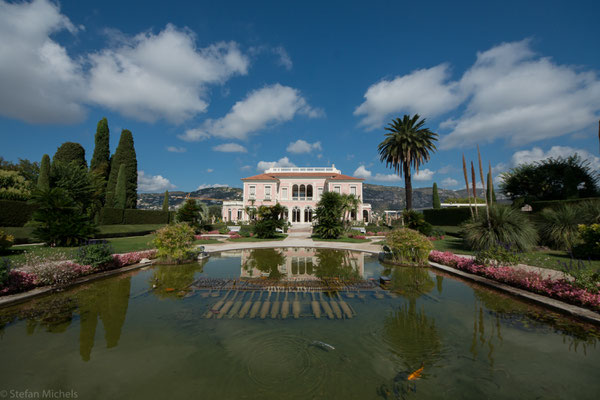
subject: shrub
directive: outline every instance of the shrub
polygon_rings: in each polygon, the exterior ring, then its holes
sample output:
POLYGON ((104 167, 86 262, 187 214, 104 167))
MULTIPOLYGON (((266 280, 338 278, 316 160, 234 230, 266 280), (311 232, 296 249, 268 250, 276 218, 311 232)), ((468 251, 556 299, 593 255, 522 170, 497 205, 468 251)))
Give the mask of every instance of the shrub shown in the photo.
POLYGON ((475 262, 482 265, 488 266, 511 265, 515 265, 519 263, 520 259, 519 253, 513 250, 509 245, 496 244, 486 249, 478 251, 475 258, 475 262))
POLYGON ((124 216, 124 211, 126 210, 108 207, 104 207, 100 210, 99 217, 99 222, 98 220, 99 225, 118 225, 123 224, 124 216))
POLYGON ((580 258, 591 258, 595 259, 600 258, 600 224, 594 223, 596 224, 586 225, 583 224, 578 226, 578 230, 581 243, 573 247, 573 256, 580 258))
POLYGON ((258 219, 254 225, 254 234, 259 238, 276 238, 276 229, 282 229, 286 222, 281 217, 285 209, 279 204, 277 204, 271 207, 267 206, 260 206, 258 210, 258 219))
POLYGON ((186 223, 180 223, 166 226, 160 229, 156 233, 156 237, 153 241, 153 245, 157 248, 157 256, 172 261, 179 263, 189 258, 189 256, 193 249, 193 244, 195 232, 193 228, 186 223))
POLYGON ((7 234, 1 230, 0 231, 0 252, 4 251, 11 247, 13 245, 14 241, 14 236, 7 234))
POLYGON ((104 267, 113 262, 112 249, 110 245, 106 242, 102 243, 93 243, 92 243, 79 247, 76 256, 76 260, 79 264, 92 266, 94 268, 99 268, 104 267))
POLYGON ((8 280, 9 274, 12 268, 11 262, 9 258, 4 258, 0 259, 0 288, 4 286, 5 282, 8 280))
POLYGON ((431 209, 422 210, 425 221, 433 225, 448 226, 457 226, 470 219, 471 217, 471 212, 469 207, 449 207, 451 208, 431 209))
POLYGON ((197 231, 200 231, 202 219, 201 213, 201 208, 197 202, 193 199, 189 199, 177 210, 177 221, 187 223, 191 226, 197 231))
POLYGON ((325 239, 337 239, 341 234, 343 230, 342 221, 341 221, 343 210, 342 198, 341 195, 335 192, 325 192, 318 203, 315 212, 315 218, 317 222, 313 230, 314 234, 318 237, 325 239))
POLYGON ((151 210, 129 209, 125 209, 123 213, 123 223, 127 225, 142 224, 165 224, 169 223, 169 213, 159 210, 151 210))
POLYGON ((425 221, 423 214, 413 210, 405 210, 402 215, 405 225, 410 229, 416 230, 426 236, 430 235, 433 228, 431 224, 425 221))
POLYGON ((69 261, 61 261, 63 262, 51 263, 49 262, 37 264, 31 268, 31 272, 35 275, 37 283, 43 285, 64 285, 69 283, 79 277, 87 274, 92 271, 92 267, 88 265, 83 266, 69 261))
POLYGON ((529 203, 532 207, 532 212, 536 213, 548 207, 553 208, 558 207, 562 205, 578 205, 582 204, 595 206, 596 208, 600 207, 600 198, 583 198, 579 199, 556 200, 540 201, 533 201, 529 203))
POLYGON ((89 216, 82 212, 81 208, 77 208, 65 190, 58 188, 54 188, 49 190, 40 191, 35 194, 32 201, 38 208, 33 215, 33 220, 35 224, 35 229, 32 234, 37 238, 52 246, 73 246, 78 245, 91 237, 96 233, 96 229, 89 216))
POLYGON ((138 263, 144 258, 151 259, 155 258, 157 255, 157 250, 147 250, 141 251, 132 252, 121 254, 113 254, 113 263, 115 267, 121 267, 138 263))
POLYGON ((0 200, 0 226, 9 227, 22 227, 30 220, 33 213, 37 207, 26 202, 22 201, 0 200))
POLYGON ((528 217, 519 210, 508 206, 495 205, 489 208, 489 221, 486 212, 479 213, 479 216, 468 222, 463 225, 463 239, 468 247, 475 250, 484 250, 490 248, 499 244, 503 244, 512 248, 517 251, 527 251, 537 243, 537 232, 528 217))
POLYGON ((24 177, 17 171, 0 170, 0 199, 21 201, 29 199, 31 194, 28 183, 24 177))
POLYGON ((389 255, 393 262, 405 265, 426 265, 429 253, 433 248, 432 243, 424 236, 418 232, 411 229, 403 228, 390 232, 386 237, 386 245, 389 250, 389 255))
POLYGON ((581 214, 579 207, 563 204, 555 208, 545 208, 537 215, 539 233, 542 243, 543 243, 555 249, 571 251, 573 247, 579 240, 579 236, 578 225, 586 221, 581 214))

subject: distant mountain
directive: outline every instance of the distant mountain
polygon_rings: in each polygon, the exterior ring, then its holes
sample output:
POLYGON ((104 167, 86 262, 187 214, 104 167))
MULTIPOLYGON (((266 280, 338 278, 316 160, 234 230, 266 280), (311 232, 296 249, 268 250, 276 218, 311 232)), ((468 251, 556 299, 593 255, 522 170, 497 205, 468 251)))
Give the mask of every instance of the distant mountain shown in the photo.
MULTIPOLYGON (((174 191, 169 193, 169 202, 171 210, 178 208, 184 201, 188 195, 193 198, 198 199, 208 205, 220 204, 224 201, 237 200, 242 200, 242 189, 229 187, 215 187, 213 188, 206 188, 191 192, 174 191)), ((164 196, 164 192, 160 193, 138 193, 138 209, 162 209, 162 205, 164 196)))
MULTIPOLYGON (((396 186, 389 186, 369 184, 365 183, 363 187, 364 202, 371 204, 374 211, 381 212, 385 210, 400 210, 405 208, 405 193, 404 188, 396 186)), ((242 188, 217 187, 215 188, 205 188, 189 193, 190 197, 199 199, 208 205, 220 204, 224 201, 242 200, 242 188)), ((432 187, 413 188, 413 207, 419 209, 432 207, 432 187)), ((139 193, 138 198, 138 209, 161 209, 164 193, 139 193)), ((171 209, 178 208, 184 201, 189 192, 174 191, 169 193, 169 201, 171 209)), ((438 189, 441 201, 451 198, 466 198, 466 189, 456 190, 438 189)), ((483 198, 483 190, 478 188, 477 193, 478 197, 483 198)), ((497 192, 497 197, 500 201, 503 197, 497 192)))

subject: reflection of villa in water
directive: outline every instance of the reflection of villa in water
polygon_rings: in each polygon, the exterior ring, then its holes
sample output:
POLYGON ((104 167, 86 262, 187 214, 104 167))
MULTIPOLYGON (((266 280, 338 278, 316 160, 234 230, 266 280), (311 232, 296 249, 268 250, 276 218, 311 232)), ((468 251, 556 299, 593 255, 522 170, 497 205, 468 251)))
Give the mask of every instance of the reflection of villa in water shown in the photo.
MULTIPOLYGON (((277 252, 282 256, 281 263, 277 263, 277 268, 281 276, 280 280, 317 280, 321 278, 316 275, 316 271, 320 265, 320 260, 318 256, 319 250, 312 248, 285 248, 281 249, 268 250, 277 252)), ((241 250, 241 265, 240 278, 257 278, 270 276, 271 272, 259 269, 252 256, 256 250, 241 250)), ((345 255, 343 262, 345 266, 350 267, 361 277, 364 277, 364 253, 360 252, 352 252, 348 251, 345 255)))

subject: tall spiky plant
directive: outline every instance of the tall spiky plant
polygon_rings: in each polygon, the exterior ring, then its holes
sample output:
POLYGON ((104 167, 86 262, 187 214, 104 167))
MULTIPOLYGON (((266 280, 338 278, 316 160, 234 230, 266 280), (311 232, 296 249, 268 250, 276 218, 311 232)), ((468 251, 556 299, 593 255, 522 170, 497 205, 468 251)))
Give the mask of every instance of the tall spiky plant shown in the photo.
POLYGON ((386 163, 386 167, 391 167, 400 177, 404 176, 405 181, 406 209, 412 209, 412 188, 411 169, 413 168, 418 172, 421 165, 430 160, 430 154, 436 150, 435 142, 437 141, 437 134, 424 127, 426 120, 420 118, 419 114, 415 114, 414 116, 404 115, 402 119, 396 118, 385 128, 387 132, 383 141, 379 144, 378 149, 381 161, 386 163))
POLYGON ((469 185, 466 163, 465 158, 463 153, 462 158, 463 170, 465 183, 466 187, 466 191, 472 218, 474 218, 474 215, 472 207, 470 192, 469 185))
POLYGON ((489 209, 490 204, 486 190, 483 171, 482 166, 481 155, 479 147, 477 144, 479 170, 482 186, 484 194, 484 197, 486 205, 486 213, 488 221, 490 220, 490 216, 489 209))
POLYGON ((476 185, 476 178, 474 166, 472 161, 470 162, 471 166, 471 171, 472 185, 473 195, 475 207, 475 215, 477 218, 478 214, 477 200, 476 185))

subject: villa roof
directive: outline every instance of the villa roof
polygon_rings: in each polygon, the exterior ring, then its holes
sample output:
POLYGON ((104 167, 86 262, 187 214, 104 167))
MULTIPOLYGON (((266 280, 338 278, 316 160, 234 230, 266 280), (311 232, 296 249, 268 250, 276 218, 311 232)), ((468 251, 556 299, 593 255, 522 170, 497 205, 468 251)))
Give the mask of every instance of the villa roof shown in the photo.
POLYGON ((268 180, 272 181, 281 178, 290 177, 288 178, 316 177, 325 178, 331 180, 336 180, 341 181, 345 180, 360 181, 365 180, 363 179, 337 173, 326 172, 322 172, 288 173, 285 172, 281 173, 264 173, 250 177, 242 178, 243 181, 248 180, 268 180))

